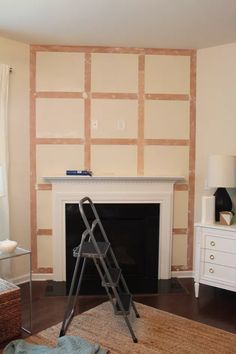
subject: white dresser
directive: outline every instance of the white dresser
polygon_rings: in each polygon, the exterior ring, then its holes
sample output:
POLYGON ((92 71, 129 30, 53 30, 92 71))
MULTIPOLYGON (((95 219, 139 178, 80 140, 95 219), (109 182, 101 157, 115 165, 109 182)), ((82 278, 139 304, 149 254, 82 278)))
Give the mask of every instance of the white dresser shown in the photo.
POLYGON ((236 291, 236 224, 229 226, 225 226, 218 224, 208 225, 210 224, 199 224, 195 224, 194 260, 194 264, 195 276, 194 280, 195 284, 195 296, 198 297, 199 293, 199 284, 205 284, 220 288, 236 291))

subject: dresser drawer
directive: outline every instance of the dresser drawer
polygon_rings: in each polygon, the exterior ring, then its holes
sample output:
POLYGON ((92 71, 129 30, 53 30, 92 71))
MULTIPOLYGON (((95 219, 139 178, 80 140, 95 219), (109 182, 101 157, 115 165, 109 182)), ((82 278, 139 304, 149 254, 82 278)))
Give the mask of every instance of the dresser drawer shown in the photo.
POLYGON ((222 265, 236 268, 236 258, 235 254, 217 251, 215 250, 204 249, 206 250, 202 250, 201 257, 201 261, 204 262, 209 262, 207 263, 222 265))
POLYGON ((196 224, 194 246, 194 283, 195 295, 198 299, 200 283, 236 292, 236 223, 230 226, 226 226, 218 224, 209 225, 203 224, 196 224))
POLYGON ((236 238, 229 238, 217 236, 210 235, 206 234, 204 238, 205 238, 204 247, 205 248, 212 250, 215 250, 224 252, 228 252, 236 254, 236 238))
POLYGON ((202 272, 201 276, 206 278, 210 280, 211 279, 217 281, 229 282, 236 285, 236 268, 227 267, 220 265, 208 263, 201 263, 201 266, 202 272))

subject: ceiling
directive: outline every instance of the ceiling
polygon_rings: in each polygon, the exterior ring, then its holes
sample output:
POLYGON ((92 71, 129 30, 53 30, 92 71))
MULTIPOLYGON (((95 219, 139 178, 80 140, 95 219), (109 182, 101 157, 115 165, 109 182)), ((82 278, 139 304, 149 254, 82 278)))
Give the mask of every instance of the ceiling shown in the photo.
POLYGON ((32 44, 46 44, 79 45, 127 47, 193 49, 202 48, 236 42, 236 0, 0 0, 0 36, 13 39, 32 44))

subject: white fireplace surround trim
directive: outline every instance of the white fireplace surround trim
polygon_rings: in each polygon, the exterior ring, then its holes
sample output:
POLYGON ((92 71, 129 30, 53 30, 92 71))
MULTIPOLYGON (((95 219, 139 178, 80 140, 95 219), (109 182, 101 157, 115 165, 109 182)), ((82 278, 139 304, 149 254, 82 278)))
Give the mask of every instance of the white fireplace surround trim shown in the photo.
POLYGON ((65 237, 65 207, 66 203, 78 203, 83 197, 88 196, 96 203, 153 203, 160 204, 159 252, 159 266, 158 279, 169 279, 171 276, 172 235, 173 209, 173 188, 175 181, 183 182, 185 178, 173 176, 149 177, 118 177, 98 176, 94 177, 74 176, 48 176, 43 178, 48 182, 52 183, 52 222, 53 254, 53 279, 57 281, 66 281, 65 237))

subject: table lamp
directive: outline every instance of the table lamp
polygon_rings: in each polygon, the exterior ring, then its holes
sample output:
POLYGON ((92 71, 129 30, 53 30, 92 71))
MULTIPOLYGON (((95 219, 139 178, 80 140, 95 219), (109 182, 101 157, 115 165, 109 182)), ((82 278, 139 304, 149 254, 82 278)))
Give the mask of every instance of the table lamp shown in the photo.
POLYGON ((208 159, 208 171, 207 178, 208 186, 218 188, 214 194, 215 198, 215 220, 218 221, 220 220, 220 211, 232 211, 232 202, 230 197, 226 189, 227 188, 232 188, 236 187, 236 156, 218 155, 211 155, 208 159))

